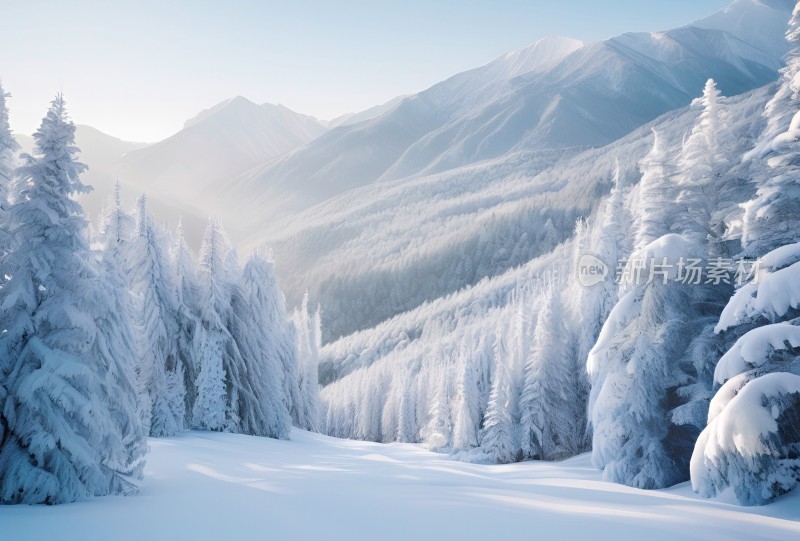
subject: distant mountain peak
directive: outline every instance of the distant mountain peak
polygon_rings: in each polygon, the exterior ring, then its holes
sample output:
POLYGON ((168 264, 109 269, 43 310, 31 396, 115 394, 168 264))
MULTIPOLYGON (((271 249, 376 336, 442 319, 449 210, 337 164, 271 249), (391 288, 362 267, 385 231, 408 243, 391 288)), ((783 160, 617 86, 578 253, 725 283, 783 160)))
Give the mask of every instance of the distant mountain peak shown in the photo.
POLYGON ((259 107, 256 103, 240 95, 234 97, 223 101, 209 108, 202 111, 195 116, 187 120, 184 124, 184 129, 195 125, 211 117, 224 111, 233 111, 252 110, 259 107))
POLYGON ((554 35, 543 37, 528 45, 505 54, 485 67, 499 77, 510 78, 526 73, 538 71, 562 59, 585 45, 583 41, 567 37, 554 35))
POLYGON ((734 0, 731 4, 711 15, 688 25, 705 29, 721 30, 729 33, 752 46, 771 55, 781 56, 788 48, 787 43, 784 38, 785 29, 795 4, 795 0, 734 0))

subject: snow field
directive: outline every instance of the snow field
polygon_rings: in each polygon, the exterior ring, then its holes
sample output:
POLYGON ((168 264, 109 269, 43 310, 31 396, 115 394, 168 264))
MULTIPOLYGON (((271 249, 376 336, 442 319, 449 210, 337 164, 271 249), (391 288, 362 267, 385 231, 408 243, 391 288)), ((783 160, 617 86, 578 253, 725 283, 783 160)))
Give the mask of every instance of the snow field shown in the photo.
POLYGON ((151 451, 140 493, 132 497, 107 497, 92 501, 56 506, 0 506, 0 527, 6 540, 60 539, 65 541, 190 539, 195 540, 292 540, 525 539, 535 536, 541 539, 692 540, 788 540, 800 537, 797 508, 800 494, 786 496, 767 507, 744 508, 731 502, 703 500, 693 494, 687 482, 667 490, 644 491, 601 481, 601 473, 591 466, 588 453, 557 463, 528 462, 491 466, 462 463, 412 444, 381 444, 338 439, 294 429, 291 441, 207 432, 189 432, 173 438, 149 440, 151 451))

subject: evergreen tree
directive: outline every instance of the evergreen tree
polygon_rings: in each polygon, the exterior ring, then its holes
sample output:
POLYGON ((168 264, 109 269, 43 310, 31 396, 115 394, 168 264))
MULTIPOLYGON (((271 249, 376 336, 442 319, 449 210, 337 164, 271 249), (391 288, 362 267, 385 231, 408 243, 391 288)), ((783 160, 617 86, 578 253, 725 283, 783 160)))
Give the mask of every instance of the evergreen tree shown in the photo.
MULTIPOLYGON (((628 218, 624 206, 625 191, 623 187, 620 169, 617 160, 613 180, 613 186, 599 219, 599 227, 595 238, 590 238, 591 228, 582 220, 576 225, 575 246, 573 257, 573 267, 580 273, 581 257, 588 253, 595 256, 607 265, 610 274, 599 283, 590 287, 585 287, 578 282, 574 281, 576 293, 571 304, 574 318, 578 321, 575 357, 578 364, 576 370, 585 374, 583 367, 589 352, 595 343, 605 320, 619 298, 618 286, 612 274, 618 263, 623 260, 629 248, 625 233, 628 228, 628 218), (581 243, 582 236, 587 238, 581 243)), ((584 381, 584 385, 588 387, 588 381, 584 381)))
POLYGON ((758 188, 755 198, 743 205, 745 210, 742 242, 747 255, 757 257, 780 246, 800 241, 800 178, 797 174, 797 168, 800 164, 800 4, 795 9, 786 35, 792 47, 786 57, 786 66, 783 70, 779 88, 766 107, 767 126, 754 150, 744 158, 758 158, 768 170, 764 175, 766 179, 758 188))
POLYGON ((144 412, 144 420, 149 429, 150 435, 156 437, 170 437, 183 430, 186 413, 185 408, 184 368, 180 362, 175 338, 178 333, 178 308, 172 279, 166 239, 163 234, 154 224, 146 206, 146 198, 143 194, 137 201, 137 215, 135 232, 129 251, 128 264, 135 311, 135 320, 139 334, 139 359, 137 370, 142 393, 146 396, 145 404, 149 411, 144 412))
POLYGON ((10 128, 8 110, 6 104, 6 98, 10 96, 3 88, 0 82, 0 288, 9 272, 5 272, 3 257, 12 247, 12 240, 8 232, 6 212, 9 205, 10 189, 19 146, 13 136, 10 128))
POLYGON ((121 247, 132 238, 134 230, 135 224, 134 218, 127 213, 123 208, 121 194, 121 188, 119 180, 117 179, 114 186, 114 190, 108 202, 104 207, 101 213, 99 226, 100 240, 105 251, 111 251, 115 253, 125 251, 121 247))
POLYGON ((488 407, 484 422, 481 437, 481 448, 489 461, 500 463, 506 463, 514 461, 517 453, 514 445, 512 419, 510 411, 511 403, 511 387, 510 378, 507 370, 502 360, 508 356, 502 353, 506 350, 502 335, 497 335, 495 343, 495 368, 492 378, 492 384, 488 407))
POLYGON ((418 428, 416 416, 416 395, 414 391, 414 386, 416 379, 411 369, 409 369, 403 373, 403 379, 401 395, 399 404, 397 438, 396 436, 397 441, 413 443, 417 441, 418 428))
POLYGON ((640 164, 642 175, 639 187, 639 212, 636 217, 635 230, 635 250, 639 250, 669 232, 670 226, 671 207, 672 195, 669 188, 669 183, 674 173, 673 167, 670 163, 665 143, 662 136, 653 129, 653 136, 654 140, 652 149, 640 164))
POLYGON ((450 442, 452 431, 452 424, 450 412, 450 406, 448 398, 446 375, 440 370, 434 390, 434 396, 430 402, 429 415, 429 421, 425 429, 425 442, 430 449, 436 451, 444 449, 450 446, 450 442))
POLYGON ((567 457, 578 451, 579 434, 582 427, 583 401, 579 391, 578 375, 574 370, 564 344, 565 329, 559 291, 551 283, 544 294, 544 301, 538 316, 533 338, 533 346, 526 361, 524 383, 520 399, 521 418, 520 423, 522 452, 526 457, 550 460, 567 457))
POLYGON ((641 488, 661 488, 686 480, 693 437, 690 428, 671 422, 670 411, 683 404, 675 390, 687 383, 686 367, 681 363, 692 335, 687 323, 696 319, 687 286, 674 283, 665 284, 655 281, 645 286, 638 286, 621 299, 608 318, 595 347, 590 354, 587 367, 592 381, 590 412, 593 434, 592 452, 594 464, 603 469, 605 479, 641 488))
POLYGON ((245 286, 251 290, 251 296, 258 290, 259 321, 262 329, 266 333, 263 353, 266 358, 277 360, 282 389, 280 393, 285 408, 290 414, 290 422, 302 427, 306 427, 300 384, 300 370, 294 325, 288 315, 284 296, 277 284, 274 265, 268 257, 255 255, 258 265, 251 270, 257 269, 259 284, 255 284, 256 277, 252 275, 249 281, 245 276, 245 286), (293 416, 302 411, 302 418, 293 416))
POLYGON ((248 379, 254 395, 254 409, 243 420, 243 432, 284 439, 288 439, 291 427, 291 421, 287 398, 284 394, 282 356, 286 352, 285 333, 286 319, 281 319, 282 295, 275 281, 274 264, 255 252, 244 267, 242 286, 248 303, 247 309, 237 313, 240 332, 233 333, 248 365, 248 379))
POLYGON ((320 316, 319 307, 312 315, 308 305, 309 301, 307 291, 301 307, 293 313, 292 320, 294 324, 297 354, 299 369, 299 393, 300 403, 295 417, 300 421, 298 425, 302 428, 314 431, 318 430, 319 416, 319 389, 318 376, 319 350, 321 346, 321 339, 320 316))
POLYGON ((480 412, 479 393, 476 370, 473 361, 473 344, 465 341, 460 350, 460 375, 457 390, 457 401, 455 407, 455 421, 453 433, 453 447, 460 449, 469 449, 479 446, 479 426, 480 412))
POLYGON ((15 249, 4 257, 11 278, 0 291, 0 381, 4 381, 0 397, 0 501, 7 503, 61 503, 93 496, 134 492, 132 479, 141 478, 146 447, 143 430, 137 415, 137 396, 132 368, 134 357, 125 296, 90 251, 82 207, 70 196, 90 190, 79 179, 86 166, 75 160, 74 124, 69 120, 62 95, 57 95, 35 136, 37 157, 25 156, 26 164, 17 171, 13 203, 8 212, 8 229, 15 249))
POLYGON ((0 81, 0 212, 7 207, 9 192, 17 153, 20 147, 14 138, 9 123, 9 115, 6 100, 11 95, 6 92, 0 81))
POLYGON ((202 284, 201 303, 201 326, 199 330, 198 373, 196 384, 196 398, 193 406, 192 423, 193 428, 213 430, 232 430, 238 419, 230 419, 227 414, 231 412, 229 406, 228 389, 233 389, 232 375, 227 373, 224 366, 229 355, 232 339, 226 325, 230 310, 232 285, 228 273, 228 254, 232 249, 217 220, 212 219, 207 227, 201 249, 199 264, 202 284))
POLYGON ((177 325, 176 348, 179 364, 183 369, 184 377, 183 386, 185 390, 185 413, 184 426, 190 426, 192 421, 192 414, 196 397, 196 383, 199 372, 200 363, 198 350, 199 342, 198 338, 200 325, 199 288, 194 258, 184 238, 182 225, 179 221, 176 231, 171 255, 173 276, 172 281, 175 290, 177 314, 177 325))
POLYGON ((713 79, 709 79, 705 85, 703 95, 699 102, 702 108, 698 120, 689 136, 685 141, 678 161, 680 185, 678 200, 677 227, 680 233, 695 241, 700 245, 710 243, 709 250, 717 256, 721 255, 721 237, 725 231, 724 223, 716 221, 715 213, 719 205, 720 193, 720 178, 727 165, 726 155, 723 151, 724 133, 724 119, 719 101, 720 93, 713 79))

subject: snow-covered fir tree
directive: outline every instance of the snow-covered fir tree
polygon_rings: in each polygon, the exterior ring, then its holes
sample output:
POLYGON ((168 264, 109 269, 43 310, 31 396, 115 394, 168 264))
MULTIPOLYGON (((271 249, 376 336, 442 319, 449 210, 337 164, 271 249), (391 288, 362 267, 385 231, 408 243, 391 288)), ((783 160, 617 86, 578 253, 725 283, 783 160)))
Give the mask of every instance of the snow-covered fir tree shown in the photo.
POLYGON ((405 374, 402 380, 402 388, 399 403, 399 408, 397 426, 397 440, 403 442, 416 442, 419 431, 417 420, 416 407, 416 394, 414 389, 416 380, 410 372, 405 374))
POLYGON ((178 357, 178 362, 184 372, 185 404, 185 413, 184 426, 191 426, 192 416, 196 394, 196 382, 199 370, 198 340, 200 324, 199 288, 194 257, 185 240, 181 221, 179 220, 171 250, 172 271, 173 275, 172 280, 175 290, 177 313, 177 324, 176 349, 178 357))
MULTIPOLYGON (((688 382, 687 366, 680 362, 689 345, 692 334, 689 324, 697 318, 689 286, 673 281, 675 274, 668 275, 666 283, 659 277, 649 283, 637 285, 621 298, 607 319, 596 344, 589 355, 587 366, 592 385, 589 403, 590 419, 593 431, 592 453, 594 464, 604 470, 604 479, 642 488, 655 488, 669 486, 688 478, 688 462, 691 451, 692 434, 688 428, 671 420, 669 412, 685 403, 677 394, 677 389, 688 382)), ((691 242, 675 234, 668 234, 642 249, 656 273, 668 271, 659 267, 663 254, 686 253, 690 257, 694 253, 691 242)))
POLYGON ((135 492, 134 479, 141 478, 146 450, 145 434, 137 414, 137 393, 132 369, 135 357, 125 294, 108 276, 89 247, 82 207, 70 196, 90 189, 79 181, 85 166, 74 159, 78 150, 74 145, 75 126, 68 117, 63 96, 57 95, 35 135, 37 157, 25 156, 25 163, 16 173, 13 200, 8 212, 8 230, 14 241, 12 251, 2 257, 11 278, 0 291, 0 329, 0 380, 4 381, 0 395, 0 501, 7 503, 60 503, 101 495, 135 492))
POLYGON ((12 174, 16 164, 17 154, 19 150, 19 145, 14 138, 9 123, 9 113, 6 100, 11 94, 6 92, 0 81, 0 209, 4 209, 8 206, 7 202, 12 179, 12 174))
POLYGON ((321 346, 320 316, 319 307, 314 313, 310 311, 308 294, 306 293, 301 306, 293 312, 292 319, 295 335, 299 374, 299 403, 295 404, 293 417, 298 425, 303 428, 314 431, 318 430, 320 416, 318 370, 319 358, 319 350, 321 346))
POLYGON ((228 258, 231 247, 217 220, 212 219, 207 227, 201 248, 199 264, 201 288, 201 326, 198 330, 198 373, 196 383, 196 395, 192 416, 192 427, 211 430, 232 430, 239 419, 230 419, 228 414, 233 411, 229 408, 228 389, 233 389, 232 380, 233 375, 226 372, 225 364, 230 355, 238 355, 238 350, 233 352, 233 340, 227 327, 227 322, 229 317, 232 285, 229 277, 228 258))
MULTIPOLYGON (((453 436, 453 447, 460 449, 470 449, 478 446, 480 434, 479 430, 481 410, 480 405, 480 391, 478 387, 478 376, 474 360, 472 344, 463 344, 459 352, 461 371, 458 382, 456 403, 455 404, 453 436)), ((464 339, 471 340, 472 336, 464 339)))
POLYGON ((714 387, 716 391, 708 409, 708 424, 696 442, 691 464, 692 484, 696 492, 711 498, 730 487, 742 504, 763 504, 794 488, 800 480, 796 463, 797 449, 800 443, 800 393, 795 380, 800 374, 800 319, 800 289, 796 285, 800 276, 800 242, 779 247, 761 257, 762 271, 739 288, 734 294, 723 311, 715 330, 730 347, 720 359, 714 370, 714 387))
POLYGON ((431 400, 428 414, 429 418, 429 422, 425 428, 423 436, 428 447, 432 450, 441 450, 450 447, 453 426, 451 417, 450 404, 448 389, 448 384, 443 372, 440 371, 434 391, 434 395, 431 400))
POLYGON ((543 303, 538 315, 533 336, 533 345, 526 360, 524 382, 520 398, 521 415, 519 425, 522 450, 526 457, 552 460, 574 455, 579 449, 580 435, 583 428, 584 401, 577 371, 568 355, 569 350, 565 348, 563 338, 566 334, 559 289, 551 283, 545 292, 543 303))
POLYGON ((0 81, 0 286, 5 281, 4 277, 8 274, 3 267, 3 255, 11 249, 12 240, 8 233, 7 214, 13 173, 16 163, 19 146, 13 136, 9 122, 9 114, 6 99, 10 94, 5 91, 0 81))
POLYGON ((792 45, 777 91, 765 108, 767 124, 754 149, 745 156, 745 162, 759 182, 755 197, 744 205, 742 240, 746 254, 760 257, 757 268, 746 275, 747 280, 731 296, 714 329, 729 347, 714 369, 715 394, 708 410, 708 424, 696 442, 691 465, 692 487, 701 495, 712 497, 731 487, 742 504, 764 504, 794 488, 800 480, 797 458, 800 447, 800 364, 797 352, 800 345, 800 289, 797 285, 800 274, 800 248, 797 217, 800 210, 800 151, 800 106, 798 80, 800 72, 800 7, 797 3, 786 36, 792 45))
MULTIPOLYGON (((276 285, 272 265, 259 256, 254 254, 243 271, 238 265, 236 253, 218 221, 213 218, 207 227, 200 255, 199 324, 193 337, 187 329, 181 333, 196 355, 196 377, 192 410, 192 426, 197 428, 238 432, 255 435, 286 438, 289 434, 288 412, 297 405, 285 387, 284 368, 297 373, 296 353, 290 324, 286 321, 282 295, 276 285)), ((316 375, 320 333, 318 315, 306 314, 305 325, 302 329, 307 362, 303 377, 296 392, 305 423, 302 428, 315 429, 318 425, 318 387, 316 375)), ((184 301, 190 288, 184 283, 184 301)), ((289 384, 294 386, 294 376, 289 376, 289 384)))
MULTIPOLYGON (((287 312, 285 298, 278 286, 274 266, 270 256, 254 254, 249 270, 245 267, 244 287, 255 304, 262 341, 262 354, 273 363, 275 359, 279 363, 277 369, 282 388, 279 394, 283 406, 290 414, 289 423, 304 427, 300 420, 292 417, 293 412, 302 411, 303 400, 300 388, 300 367, 294 326, 287 312)), ((276 421, 283 415, 278 411, 276 421)))
POLYGON ((184 368, 178 352, 178 321, 179 313, 173 280, 166 235, 155 225, 147 207, 146 198, 143 194, 137 200, 136 223, 135 232, 129 246, 127 261, 130 279, 139 349, 137 373, 146 409, 143 420, 152 437, 171 437, 183 429, 185 418, 185 395, 184 368))
POLYGON ((731 487, 739 502, 748 505, 762 505, 795 488, 800 480, 797 455, 800 444, 800 376, 796 373, 774 372, 750 379, 744 374, 728 381, 715 396, 708 426, 698 438, 691 463, 692 485, 695 491, 706 497, 713 497, 731 487))
POLYGON ((796 6, 786 35, 791 45, 777 92, 767 105, 765 111, 767 126, 756 146, 745 158, 759 161, 754 166, 757 171, 762 164, 767 170, 762 173, 765 180, 759 184, 756 197, 744 205, 744 225, 742 233, 742 240, 746 253, 751 256, 760 256, 780 246, 800 241, 800 181, 796 172, 800 162, 800 9, 796 6))
POLYGON ((242 418, 242 430, 248 433, 284 439, 288 439, 291 426, 289 396, 285 396, 284 377, 284 358, 292 356, 291 346, 287 341, 289 334, 286 330, 287 322, 283 305, 283 297, 276 283, 273 263, 255 251, 244 267, 242 285, 245 303, 240 309, 233 308, 237 318, 233 334, 249 368, 247 380, 253 394, 255 409, 242 418))
POLYGON ((638 251, 670 231, 671 203, 673 196, 670 184, 674 175, 674 168, 670 161, 664 137, 653 129, 653 145, 651 151, 640 164, 642 175, 639 185, 638 212, 635 223, 635 239, 634 248, 638 251))
POLYGON ((103 246, 104 251, 110 251, 115 253, 125 250, 121 247, 128 242, 133 236, 135 225, 135 221, 134 217, 124 210, 122 201, 121 186, 118 178, 116 179, 112 194, 101 212, 98 229, 100 242, 103 246))
POLYGON ((725 224, 715 220, 715 213, 720 203, 720 177, 728 165, 725 150, 726 143, 725 138, 726 129, 724 115, 719 102, 720 94, 713 79, 709 79, 704 88, 702 97, 698 100, 701 111, 697 122, 683 145, 677 164, 680 171, 678 175, 680 191, 677 200, 679 209, 675 226, 680 233, 700 243, 711 243, 710 250, 714 255, 721 255, 721 245, 722 237, 725 232, 725 224))
MULTIPOLYGON (((515 460, 517 454, 514 439, 514 428, 512 423, 511 406, 511 384, 508 370, 502 362, 497 362, 492 376, 491 393, 481 435, 481 449, 489 461, 500 463, 507 463, 515 460)), ((498 336, 495 341, 496 359, 504 358, 503 352, 507 350, 503 336, 498 336)))

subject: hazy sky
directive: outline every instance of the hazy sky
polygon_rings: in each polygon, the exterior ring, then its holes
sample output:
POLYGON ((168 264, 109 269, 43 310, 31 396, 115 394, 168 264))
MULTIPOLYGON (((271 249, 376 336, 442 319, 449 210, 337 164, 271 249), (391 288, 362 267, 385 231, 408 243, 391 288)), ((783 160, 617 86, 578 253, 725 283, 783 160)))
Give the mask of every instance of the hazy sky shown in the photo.
POLYGON ((518 48, 549 34, 564 35, 592 42, 624 32, 666 29, 691 22, 724 7, 730 0, 430 0, 383 1, 379 0, 284 0, 1 0, 0 5, 0 79, 14 97, 10 102, 13 126, 18 133, 32 133, 54 94, 63 89, 75 123, 87 124, 126 140, 157 141, 179 130, 186 119, 229 97, 241 94, 256 102, 281 103, 297 111, 326 119, 387 101, 396 95, 417 92, 453 74, 485 64, 506 51, 518 48))

